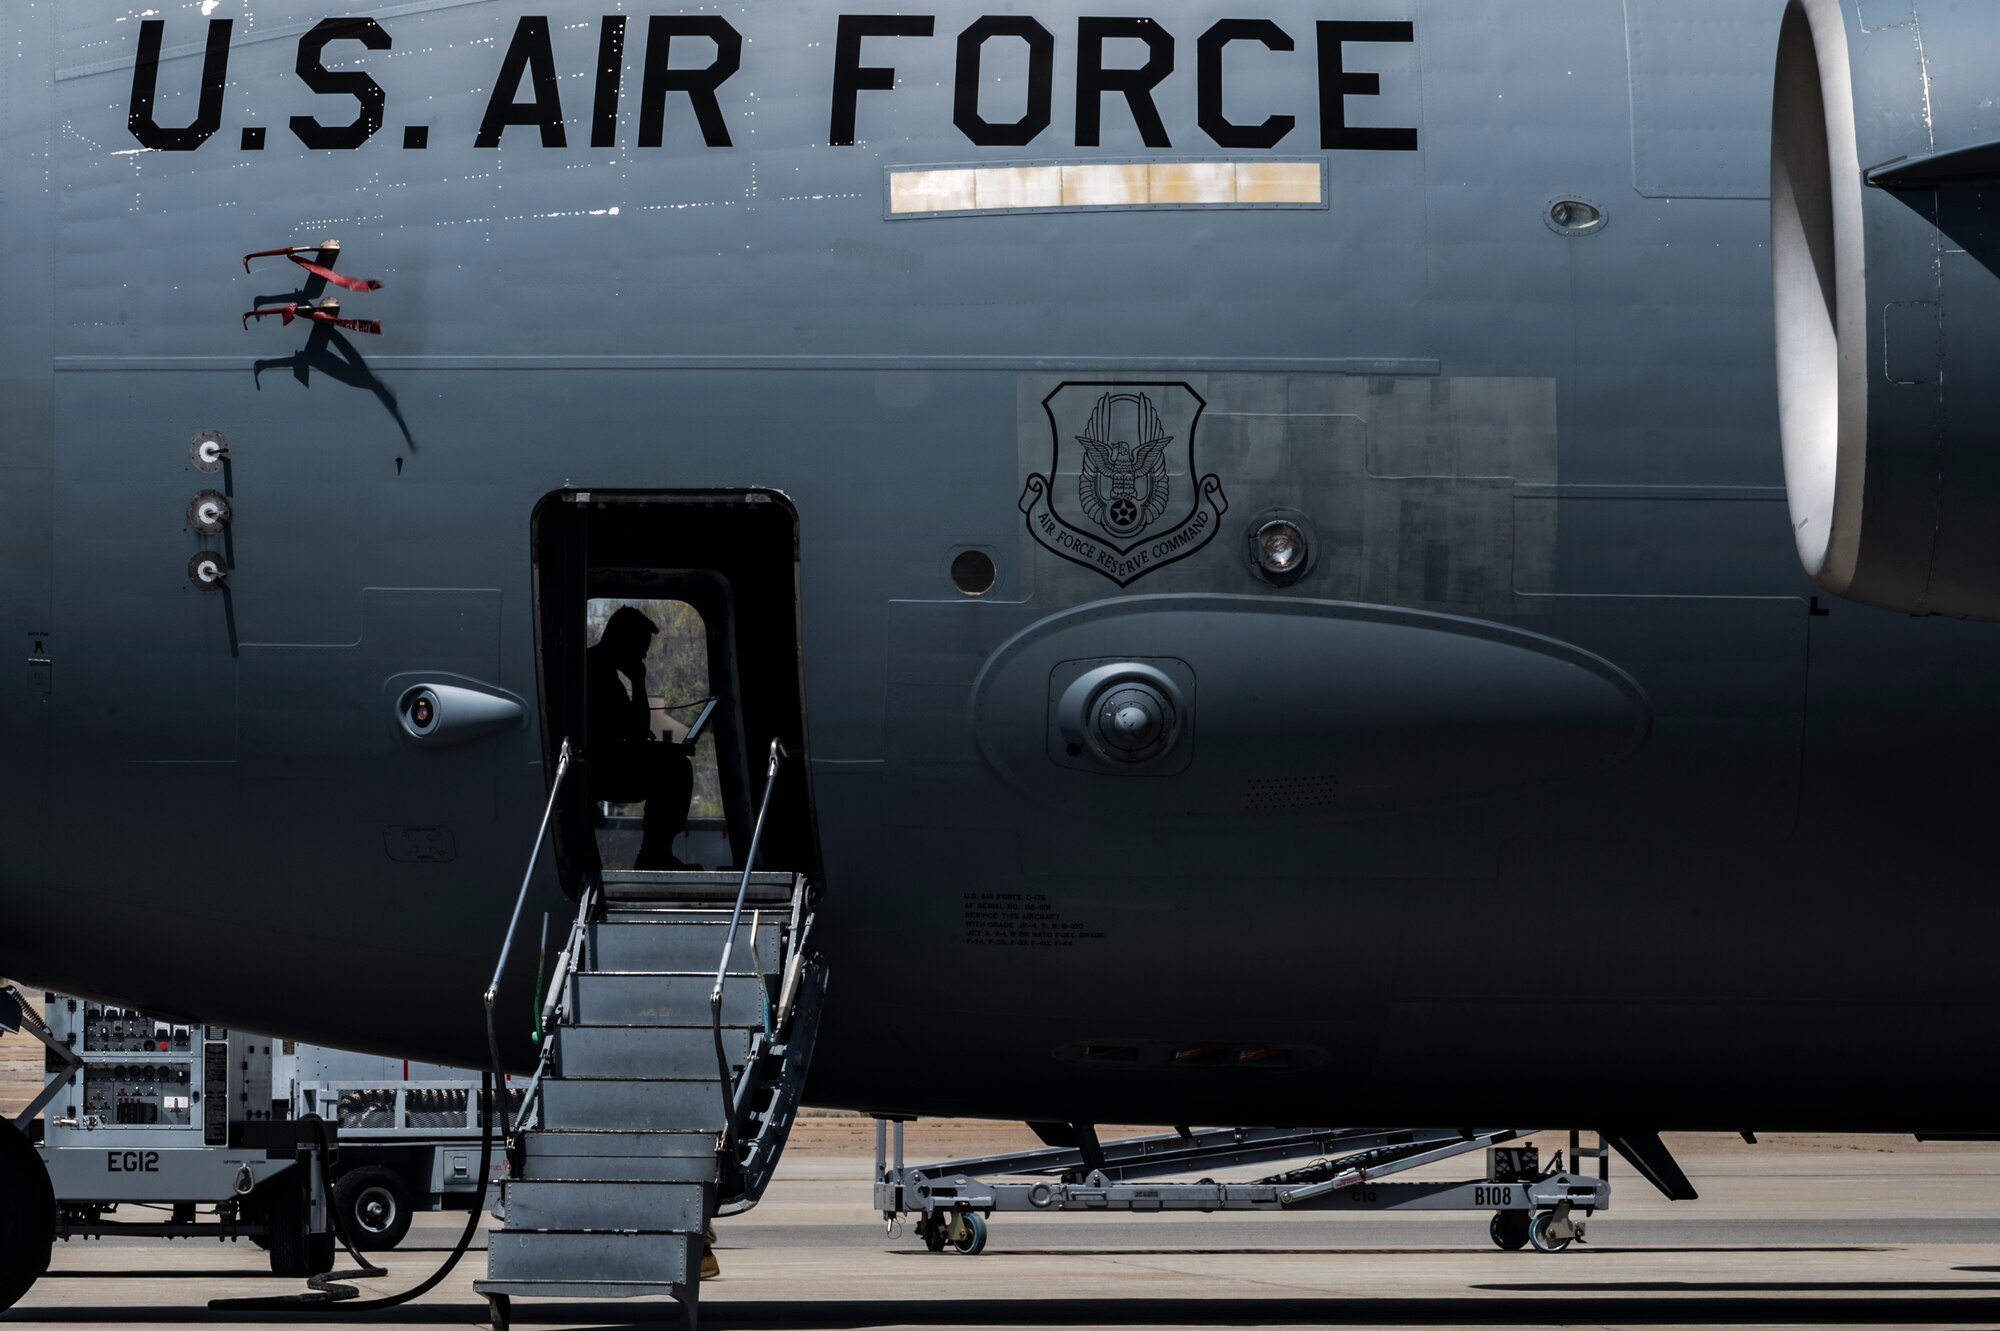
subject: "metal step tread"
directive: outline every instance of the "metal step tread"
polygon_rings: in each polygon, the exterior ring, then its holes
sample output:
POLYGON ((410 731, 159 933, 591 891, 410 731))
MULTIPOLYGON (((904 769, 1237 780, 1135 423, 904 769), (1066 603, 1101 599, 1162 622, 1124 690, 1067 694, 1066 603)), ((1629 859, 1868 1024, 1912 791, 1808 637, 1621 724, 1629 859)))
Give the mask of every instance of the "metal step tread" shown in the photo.
POLYGON ((652 1129, 677 1129, 719 1132, 724 1124, 723 1096, 715 1081, 655 1081, 549 1078, 542 1083, 541 1123, 550 1129, 565 1131, 594 1128, 611 1130, 652 1129))
MULTIPOLYGON (((698 980, 712 988, 714 980, 714 969, 659 969, 639 967, 607 968, 594 965, 571 972, 578 977, 591 977, 596 976, 661 980, 698 980)), ((780 973, 779 966, 760 971, 733 968, 737 957, 732 957, 732 969, 726 972, 727 981, 749 981, 774 976, 780 973)), ((747 961, 747 949, 739 949, 747 961)))
MULTIPOLYGON (((592 968, 597 972, 702 973, 712 976, 721 959, 727 931, 727 915, 710 920, 609 920, 593 923, 588 953, 592 968)), ((759 922, 747 917, 740 923, 730 961, 731 974, 779 974, 786 959, 785 923, 768 919, 759 922)))
POLYGON ((672 1296, 686 1287, 679 1284, 620 1281, 591 1281, 579 1280, 549 1281, 502 1279, 480 1279, 473 1282, 474 1293, 532 1297, 622 1298, 635 1297, 672 1296))
POLYGON ((509 1233, 588 1233, 693 1235, 702 1232, 704 1202, 710 1186, 705 1183, 662 1180, 593 1180, 510 1179, 503 1182, 502 1195, 509 1233))
MULTIPOLYGON (((733 899, 729 903, 695 902, 680 904, 665 902, 648 902, 606 903, 595 922, 619 925, 650 926, 670 924, 707 925, 727 925, 734 914, 733 899)), ((746 906, 740 920, 741 926, 747 929, 754 915, 761 912, 763 924, 790 923, 789 901, 783 911, 762 905, 746 906)))
MULTIPOLYGON (((710 999, 713 975, 679 974, 608 974, 580 973, 571 978, 565 1025, 646 1025, 672 1027, 707 1027, 711 1024, 710 999)), ((772 997, 759 976, 729 976, 723 985, 722 1024, 761 1030, 765 1005, 772 997)))
MULTIPOLYGON (((698 1072, 684 1075, 665 1073, 650 1075, 581 1075, 569 1074, 544 1076, 543 1086, 560 1086, 571 1085, 601 1087, 628 1084, 637 1087, 673 1087, 699 1085, 714 1088, 718 1082, 712 1066, 705 1076, 698 1072)), ((551 1127, 549 1131, 571 1131, 567 1129, 551 1127)), ((686 1131, 701 1131, 691 1126, 686 1131)))
MULTIPOLYGON (((704 1077, 713 1080, 717 1073, 713 1031, 699 1027, 678 1027, 606 1025, 561 1027, 552 1043, 549 1075, 567 1077, 637 1076, 704 1077)), ((760 1033, 757 1027, 725 1027, 723 1033, 724 1052, 734 1076, 747 1063, 753 1035, 760 1033)))
MULTIPOLYGON (((707 1057, 698 1066, 706 1067, 712 1075, 714 1069, 712 1029, 706 1021, 698 1023, 634 1022, 603 1022, 570 1028, 592 1032, 606 1031, 699 1033, 710 1038, 705 1051, 707 1057)), ((732 1020, 726 1015, 720 1026, 725 1038, 725 1051, 732 1059, 734 1066, 739 1069, 747 1057, 746 1048, 742 1041, 747 1037, 761 1035, 765 1030, 759 1018, 732 1020), (730 1053, 730 1042, 733 1035, 738 1041, 736 1048, 730 1053)))
MULTIPOLYGON (((694 902, 682 903, 637 901, 605 903, 595 923, 625 926, 685 924, 703 926, 717 924, 726 925, 734 913, 733 899, 729 902, 694 902)), ((747 928, 755 911, 762 910, 766 924, 776 921, 789 924, 789 909, 781 910, 760 904, 754 906, 746 904, 741 926, 747 928)))
MULTIPOLYGON (((742 872, 687 870, 668 871, 604 870, 599 877, 606 902, 634 901, 683 902, 734 902, 743 886, 742 872)), ((760 871, 751 873, 745 900, 761 904, 790 904, 797 879, 790 872, 760 871)))
POLYGON ((535 1128, 523 1135, 530 1157, 538 1151, 573 1154, 619 1154, 631 1147, 631 1154, 673 1154, 692 1155, 714 1152, 714 1133, 696 1128, 620 1128, 602 1129, 580 1128, 535 1128))
POLYGON ((626 1084, 653 1086, 665 1086, 685 1084, 715 1085, 718 1080, 712 1065, 705 1075, 698 1071, 684 1074, 671 1072, 637 1075, 630 1073, 600 1073, 565 1071, 559 1075, 551 1074, 544 1078, 544 1085, 557 1083, 599 1085, 626 1084))
MULTIPOLYGON (((669 1071, 636 1077, 630 1073, 598 1073, 565 1068, 561 1075, 549 1075, 541 1078, 544 1085, 557 1081, 567 1081, 573 1085, 653 1085, 657 1087, 671 1087, 675 1085, 715 1085, 714 1055, 710 1055, 709 1075, 702 1075, 698 1069, 684 1073, 669 1071)), ((736 1093, 736 1085, 743 1077, 730 1077, 730 1093, 736 1093)), ((742 1071, 742 1062, 731 1071, 742 1071)), ((550 1131, 568 1131, 568 1129, 550 1129, 550 1131)), ((729 1027, 724 1027, 725 1036, 729 1027)))
POLYGON ((666 1155, 650 1156, 630 1155, 608 1156, 567 1155, 542 1158, 526 1162, 523 1173, 515 1177, 520 1181, 602 1184, 633 1182, 661 1182, 685 1185, 712 1186, 720 1181, 720 1160, 714 1156, 704 1159, 666 1155))
POLYGON ((688 1279, 691 1252, 697 1260, 702 1241, 698 1235, 612 1232, 588 1233, 502 1230, 489 1235, 487 1276, 490 1281, 571 1283, 579 1272, 588 1272, 612 1284, 682 1284, 688 1279))
MULTIPOLYGON (((703 998, 704 1019, 692 1026, 680 1023, 643 1020, 619 1020, 613 1019, 565 1022, 552 1029, 550 1036, 559 1037, 562 1031, 639 1030, 661 1031, 695 1029, 707 1032, 713 1030, 707 1014, 706 994, 703 998)), ((760 1009, 757 1019, 747 1021, 732 1021, 726 1011, 721 1026, 724 1031, 737 1030, 759 1032, 763 1030, 760 1009)), ((733 979, 753 977, 732 977, 733 979)))

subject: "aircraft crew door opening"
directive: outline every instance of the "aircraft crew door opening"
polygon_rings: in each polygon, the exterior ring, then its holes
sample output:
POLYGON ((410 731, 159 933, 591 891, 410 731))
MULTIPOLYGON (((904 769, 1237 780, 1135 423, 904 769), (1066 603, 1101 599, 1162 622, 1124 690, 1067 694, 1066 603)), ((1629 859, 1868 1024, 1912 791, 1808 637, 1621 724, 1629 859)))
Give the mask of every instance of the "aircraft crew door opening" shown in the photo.
POLYGON ((758 869, 816 873, 818 860, 805 751, 799 631, 796 516, 783 498, 761 492, 692 494, 561 491, 539 504, 532 524, 540 707, 545 759, 551 774, 565 738, 575 753, 554 830, 557 865, 567 891, 576 892, 583 876, 609 870, 655 872, 742 870, 762 798, 772 740, 785 748, 758 856, 758 869))

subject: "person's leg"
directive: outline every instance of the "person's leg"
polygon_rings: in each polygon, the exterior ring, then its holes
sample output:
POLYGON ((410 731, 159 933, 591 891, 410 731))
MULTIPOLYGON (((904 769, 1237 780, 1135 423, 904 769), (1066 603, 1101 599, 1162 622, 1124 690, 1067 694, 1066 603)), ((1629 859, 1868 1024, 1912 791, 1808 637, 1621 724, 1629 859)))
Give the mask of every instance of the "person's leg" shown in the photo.
POLYGON ((642 844, 634 867, 643 870, 677 869, 684 866, 672 852, 673 841, 686 829, 693 783, 692 762, 686 751, 677 746, 661 744, 647 746, 646 794, 642 844))

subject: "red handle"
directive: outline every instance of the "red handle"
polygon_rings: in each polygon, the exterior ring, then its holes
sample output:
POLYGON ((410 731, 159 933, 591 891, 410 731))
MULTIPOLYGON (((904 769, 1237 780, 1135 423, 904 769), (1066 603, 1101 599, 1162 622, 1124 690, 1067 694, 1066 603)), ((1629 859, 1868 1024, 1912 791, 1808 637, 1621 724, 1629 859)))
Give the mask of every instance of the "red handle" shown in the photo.
POLYGON ((381 289, 383 284, 379 280, 348 277, 337 273, 324 264, 302 258, 303 254, 325 254, 326 246, 292 246, 276 249, 253 252, 242 257, 246 274, 250 272, 251 260, 264 257, 284 257, 314 275, 350 291, 367 292, 381 289))
POLYGON ((295 304, 256 309, 243 314, 243 326, 246 331, 251 318, 261 319, 268 316, 279 316, 287 327, 296 318, 360 333, 381 335, 383 330, 380 321, 340 317, 331 311, 295 304))

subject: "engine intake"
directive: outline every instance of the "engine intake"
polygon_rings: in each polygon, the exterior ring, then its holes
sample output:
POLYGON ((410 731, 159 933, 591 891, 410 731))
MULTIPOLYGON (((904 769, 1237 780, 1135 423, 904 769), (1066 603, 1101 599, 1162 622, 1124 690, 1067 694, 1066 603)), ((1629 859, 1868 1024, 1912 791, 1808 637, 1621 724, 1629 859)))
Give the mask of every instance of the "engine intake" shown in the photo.
POLYGON ((1771 205, 1780 418, 1786 483, 1797 547, 1807 572, 1826 590, 1860 602, 1908 612, 2000 620, 2000 328, 2000 5, 1908 0, 1790 0, 1781 32, 1774 92, 1771 205))

